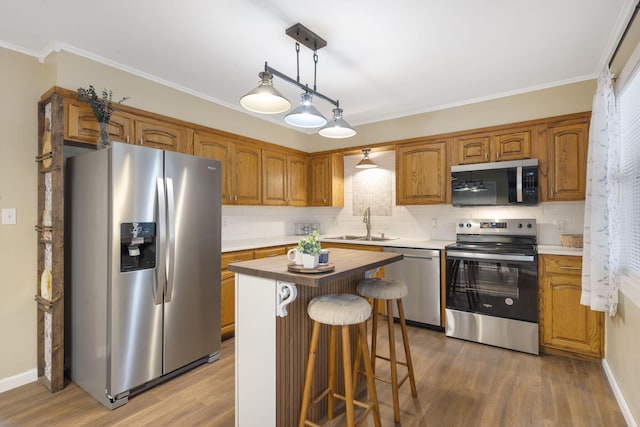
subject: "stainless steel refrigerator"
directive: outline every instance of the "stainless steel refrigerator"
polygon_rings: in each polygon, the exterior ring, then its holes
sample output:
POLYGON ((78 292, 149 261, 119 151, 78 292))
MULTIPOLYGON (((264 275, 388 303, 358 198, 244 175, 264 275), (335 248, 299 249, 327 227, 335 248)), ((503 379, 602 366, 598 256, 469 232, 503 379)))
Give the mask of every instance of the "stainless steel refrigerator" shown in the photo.
POLYGON ((66 165, 65 222, 65 244, 67 319, 67 365, 71 379, 111 410, 122 405, 134 394, 202 363, 218 360, 220 344, 220 281, 221 165, 219 161, 122 143, 113 143, 112 147, 69 158, 66 165))

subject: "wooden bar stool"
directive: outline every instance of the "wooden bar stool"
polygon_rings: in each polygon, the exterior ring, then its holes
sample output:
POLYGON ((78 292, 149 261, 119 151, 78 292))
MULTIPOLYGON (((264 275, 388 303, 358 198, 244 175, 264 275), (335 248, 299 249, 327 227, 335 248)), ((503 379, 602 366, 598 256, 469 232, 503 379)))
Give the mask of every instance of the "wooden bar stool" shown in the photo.
POLYGON ((308 315, 313 321, 313 326, 303 392, 302 403, 300 414, 299 427, 307 425, 318 426, 307 418, 311 402, 311 393, 321 324, 330 325, 328 381, 328 387, 313 399, 313 404, 317 403, 326 396, 328 400, 327 417, 332 420, 334 411, 334 397, 345 401, 347 426, 352 427, 356 425, 354 410, 354 404, 366 410, 358 419, 358 423, 363 420, 369 412, 373 412, 375 426, 380 427, 380 416, 375 387, 374 376, 368 349, 365 324, 371 314, 371 305, 364 299, 354 294, 330 294, 316 297, 311 300, 307 308, 308 315), (358 331, 357 354, 362 354, 366 373, 369 396, 369 403, 354 400, 354 391, 349 330, 349 325, 358 325, 358 331), (337 333, 338 325, 341 329, 345 396, 336 393, 335 381, 337 333))
POLYGON ((400 415, 398 389, 409 377, 412 395, 416 397, 417 393, 404 313, 402 302, 402 298, 408 294, 408 289, 405 283, 396 280, 375 278, 366 278, 357 285, 357 292, 364 297, 373 299, 373 306, 375 310, 378 305, 378 300, 385 300, 388 323, 389 357, 382 356, 377 354, 377 312, 374 312, 372 319, 372 335, 371 352, 372 368, 375 372, 376 357, 390 362, 391 379, 375 375, 375 379, 392 384, 394 419, 396 423, 400 423, 400 415), (398 361, 396 357, 393 311, 392 304, 395 299, 397 304, 406 361, 398 361), (407 369, 407 374, 398 381, 397 365, 404 365, 407 369))

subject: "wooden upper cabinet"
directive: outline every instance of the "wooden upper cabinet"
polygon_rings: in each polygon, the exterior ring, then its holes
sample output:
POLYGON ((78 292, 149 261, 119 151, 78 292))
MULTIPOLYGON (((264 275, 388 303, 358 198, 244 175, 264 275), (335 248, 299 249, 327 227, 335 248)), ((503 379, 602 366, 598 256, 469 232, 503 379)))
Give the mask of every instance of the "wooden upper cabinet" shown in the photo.
POLYGON ((292 154, 274 150, 264 149, 262 155, 263 171, 262 184, 263 188, 262 201, 263 205, 292 206, 306 206, 307 202, 307 159, 305 156, 292 154))
POLYGON ((500 161, 515 160, 531 158, 531 148, 532 132, 531 128, 526 130, 499 134, 492 136, 491 152, 492 154, 492 161, 500 161))
POLYGON ((454 138, 453 142, 452 155, 454 163, 451 164, 467 164, 488 162, 490 161, 491 139, 489 135, 471 135, 454 138))
POLYGON ((396 181, 397 205, 437 204, 447 203, 449 191, 450 178, 448 173, 447 150, 447 140, 432 141, 398 146, 396 152, 396 162, 397 176, 396 181))
POLYGON ((135 144, 160 149, 180 152, 189 154, 193 154, 192 135, 192 130, 184 126, 150 118, 139 118, 135 120, 135 144))
MULTIPOLYGON (((65 117, 64 136, 65 140, 96 144, 99 137, 100 127, 90 107, 85 103, 72 98, 64 98, 64 113, 65 117)), ((115 110, 108 125, 108 132, 111 140, 121 142, 130 142, 133 131, 133 118, 126 113, 115 110)))
POLYGON ((293 206, 306 206, 308 198, 308 169, 309 161, 307 156, 301 155, 289 154, 287 157, 287 185, 288 205, 293 206))
POLYGON ((264 149, 262 155, 262 185, 263 189, 262 198, 263 205, 287 205, 287 163, 286 154, 282 152, 269 150, 264 149))
POLYGON ((262 180, 261 175, 262 168, 261 159, 261 149, 249 143, 245 144, 234 141, 230 135, 222 132, 196 130, 193 136, 193 149, 195 155, 218 160, 222 162, 222 203, 229 205, 261 205, 261 184, 262 180))
POLYGON ((193 141, 194 143, 194 155, 208 158, 218 160, 222 163, 221 184, 221 199, 223 204, 232 204, 232 195, 234 195, 231 188, 230 167, 232 163, 233 153, 233 144, 224 136, 217 133, 198 130, 194 133, 193 141))
POLYGON ((467 164, 524 159, 531 158, 532 154, 532 137, 533 129, 529 128, 525 129, 512 129, 487 133, 461 136, 454 138, 453 142, 452 157, 452 164, 467 164))
POLYGON ((234 143, 232 159, 230 166, 231 180, 231 187, 234 193, 232 197, 234 204, 247 205, 260 205, 262 202, 262 185, 261 187, 262 175, 261 148, 248 144, 238 143, 234 143))
POLYGON ((589 123, 587 122, 572 124, 562 124, 547 126, 545 131, 547 156, 545 168, 548 172, 547 192, 542 191, 543 200, 556 201, 584 200, 586 188, 586 162, 588 143, 589 123))
POLYGON ((310 160, 309 191, 309 200, 308 204, 311 206, 325 206, 340 207, 344 205, 344 164, 343 155, 338 153, 311 156, 310 160))

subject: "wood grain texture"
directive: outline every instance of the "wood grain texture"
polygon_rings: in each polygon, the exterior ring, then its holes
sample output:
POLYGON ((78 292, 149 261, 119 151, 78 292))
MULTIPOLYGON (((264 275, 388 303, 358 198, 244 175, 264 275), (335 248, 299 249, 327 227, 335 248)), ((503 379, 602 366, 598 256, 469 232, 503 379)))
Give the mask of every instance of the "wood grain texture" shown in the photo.
POLYGON ((354 250, 333 248, 331 253, 330 262, 336 266, 334 272, 318 274, 305 274, 288 272, 287 266, 290 261, 284 256, 266 258, 229 264, 228 269, 237 273, 288 282, 306 286, 319 287, 354 274, 361 273, 402 259, 402 254, 379 252, 363 250, 354 250))
MULTIPOLYGON (((600 364, 548 355, 536 356, 445 337, 443 333, 408 326, 419 397, 413 399, 409 388, 400 388, 400 404, 402 427, 528 426, 532 427, 599 426, 622 427, 626 424, 612 394, 600 364)), ((12 427, 65 426, 111 426, 172 425, 225 427, 234 426, 234 339, 222 342, 221 360, 209 365, 204 365, 134 397, 124 406, 113 411, 104 407, 71 382, 60 393, 50 394, 41 384, 33 383, 0 394, 0 425, 12 427)), ((394 426, 390 386, 377 382, 376 386, 381 408, 382 426, 394 426)), ((344 426, 344 408, 339 404, 336 409, 337 417, 324 426, 344 426)), ((388 363, 379 362, 376 371, 385 375, 388 363)), ((382 334, 379 341, 383 352, 384 340, 382 334)), ((368 420, 365 426, 374 425, 368 420)))

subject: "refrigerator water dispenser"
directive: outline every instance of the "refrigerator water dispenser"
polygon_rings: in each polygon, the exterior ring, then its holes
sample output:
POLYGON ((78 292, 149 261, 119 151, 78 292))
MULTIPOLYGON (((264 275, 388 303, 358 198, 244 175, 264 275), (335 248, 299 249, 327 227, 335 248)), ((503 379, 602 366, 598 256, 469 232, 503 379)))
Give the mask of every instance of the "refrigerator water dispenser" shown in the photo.
POLYGON ((155 268, 156 264, 156 224, 152 222, 135 222, 131 223, 122 223, 120 229, 121 262, 120 272, 126 272, 155 268))

